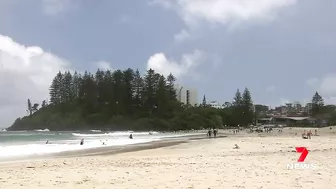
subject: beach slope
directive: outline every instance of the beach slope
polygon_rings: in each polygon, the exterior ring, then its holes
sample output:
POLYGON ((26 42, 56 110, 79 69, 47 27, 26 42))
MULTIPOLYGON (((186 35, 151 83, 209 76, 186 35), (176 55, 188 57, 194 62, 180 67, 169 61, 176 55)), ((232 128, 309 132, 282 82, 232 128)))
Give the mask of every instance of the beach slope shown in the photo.
POLYGON ((42 188, 87 189, 105 189, 114 188, 129 189, 146 188, 150 189, 155 188, 159 189, 168 188, 176 189, 180 188, 197 189, 249 188, 254 189, 289 189, 293 188, 318 189, 331 189, 336 188, 336 167, 335 163, 336 151, 336 135, 316 136, 309 140, 304 140, 292 133, 270 136, 244 133, 223 138, 198 140, 191 141, 172 146, 118 154, 80 157, 60 158, 11 163, 0 165, 0 188, 9 189, 27 188, 36 189, 42 188), (287 164, 297 163, 300 154, 295 151, 296 146, 305 146, 310 151, 304 163, 317 165, 316 169, 288 169, 287 164), (235 144, 239 145, 239 149, 234 149, 235 144))

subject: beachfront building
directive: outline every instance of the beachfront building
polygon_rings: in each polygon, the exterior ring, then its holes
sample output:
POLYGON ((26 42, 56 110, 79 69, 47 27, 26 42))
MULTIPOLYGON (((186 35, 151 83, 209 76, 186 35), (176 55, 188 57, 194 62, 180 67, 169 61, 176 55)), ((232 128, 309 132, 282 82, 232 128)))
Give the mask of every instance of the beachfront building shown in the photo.
POLYGON ((305 107, 304 108, 304 112, 305 112, 310 115, 312 112, 312 103, 307 103, 305 107))
POLYGON ((306 125, 313 125, 318 127, 321 126, 325 126, 327 125, 327 121, 326 120, 318 119, 310 117, 297 117, 279 116, 270 116, 272 117, 264 118, 260 118, 256 121, 259 123, 263 125, 280 125, 284 126, 299 125, 303 126, 306 125))
POLYGON ((209 106, 213 108, 219 109, 223 109, 225 107, 216 101, 210 101, 212 102, 208 103, 208 107, 209 106))
POLYGON ((176 92, 178 101, 180 101, 182 103, 187 104, 193 106, 197 105, 198 103, 198 93, 197 89, 191 88, 177 84, 176 83, 175 88, 176 92))
POLYGON ((303 106, 299 103, 301 102, 296 102, 292 103, 288 103, 284 106, 275 107, 274 111, 272 110, 271 110, 273 115, 281 115, 286 116, 286 115, 294 117, 294 116, 298 116, 298 117, 302 116, 306 116, 311 114, 312 104, 313 103, 308 103, 303 106))

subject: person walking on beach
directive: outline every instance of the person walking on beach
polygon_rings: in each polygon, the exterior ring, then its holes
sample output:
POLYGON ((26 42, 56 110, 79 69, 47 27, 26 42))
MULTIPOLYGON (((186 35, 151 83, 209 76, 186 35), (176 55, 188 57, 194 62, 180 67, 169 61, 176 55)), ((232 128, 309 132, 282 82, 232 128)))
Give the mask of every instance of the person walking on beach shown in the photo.
POLYGON ((216 138, 218 130, 217 132, 217 129, 215 129, 213 130, 214 136, 214 138, 216 138))
POLYGON ((308 134, 306 130, 304 130, 304 132, 302 134, 302 138, 304 139, 308 139, 308 134))
POLYGON ((311 140, 311 138, 312 133, 310 129, 307 134, 309 140, 310 138, 311 140))
POLYGON ((208 136, 211 137, 212 133, 211 129, 209 129, 208 132, 208 136))

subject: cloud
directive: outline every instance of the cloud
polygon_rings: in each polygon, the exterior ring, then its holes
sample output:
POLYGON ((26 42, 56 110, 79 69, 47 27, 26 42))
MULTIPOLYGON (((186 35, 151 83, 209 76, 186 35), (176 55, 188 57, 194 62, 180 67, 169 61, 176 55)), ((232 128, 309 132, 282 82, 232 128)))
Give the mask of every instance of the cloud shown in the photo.
POLYGON ((324 76, 319 78, 315 77, 311 78, 306 81, 306 84, 312 88, 312 89, 317 91, 324 99, 325 103, 330 104, 335 104, 336 102, 336 84, 335 86, 336 80, 336 73, 330 73, 332 74, 327 74, 324 76))
POLYGON ((309 78, 306 82, 307 85, 311 87, 316 87, 319 83, 320 80, 318 78, 314 77, 315 78, 309 78))
MULTIPOLYGON (((239 23, 255 21, 269 21, 274 19, 282 8, 290 6, 295 4, 298 0, 153 0, 149 5, 163 7, 167 9, 174 10, 180 17, 189 28, 193 31, 200 28, 203 23, 209 23, 215 25, 227 25, 230 30, 237 27, 239 23)), ((183 36, 183 32, 181 35, 183 36)), ((180 36, 179 34, 176 35, 180 36)))
POLYGON ((287 104, 287 103, 291 103, 291 101, 290 100, 285 98, 281 98, 280 101, 280 105, 283 106, 287 104))
POLYGON ((266 92, 274 92, 275 90, 275 86, 271 85, 273 86, 270 86, 266 88, 266 92))
POLYGON ((137 18, 127 14, 122 14, 117 17, 116 18, 116 22, 122 24, 138 25, 144 23, 139 19, 137 18))
POLYGON ((150 2, 149 0, 149 5, 158 5, 160 6, 168 9, 172 7, 173 5, 173 0, 151 0, 150 2))
POLYGON ((175 34, 174 38, 176 42, 185 41, 187 39, 191 38, 191 35, 185 30, 183 30, 179 33, 175 34))
MULTIPOLYGON (((297 0, 231 0, 209 0, 203 1, 177 0, 173 1, 175 8, 179 7, 179 14, 187 25, 191 26, 196 24, 201 21, 205 21, 213 23, 226 24, 237 21, 247 21, 272 18, 281 8, 295 4, 297 0)), ((161 1, 160 5, 165 5, 165 7, 174 7, 165 1, 161 1)))
POLYGON ((99 61, 94 64, 100 69, 105 70, 111 70, 112 72, 113 68, 111 67, 111 63, 104 61, 99 61))
POLYGON ((321 82, 319 86, 319 90, 322 95, 328 98, 335 97, 336 97, 336 84, 335 86, 336 80, 336 74, 329 74, 331 75, 327 75, 321 79, 321 82))
POLYGON ((196 76, 194 71, 199 65, 203 63, 209 58, 208 54, 202 51, 198 50, 194 50, 194 52, 190 54, 186 54, 182 55, 182 57, 180 61, 176 61, 172 59, 168 59, 164 53, 157 53, 151 56, 148 61, 147 64, 147 69, 151 68, 157 72, 162 74, 166 76, 172 73, 175 77, 179 78, 187 75, 192 76, 196 76))
POLYGON ((67 61, 55 55, 48 52, 44 52, 42 48, 35 46, 27 47, 14 41, 9 37, 0 35, 0 115, 0 126, 8 126, 18 117, 20 117, 26 114, 27 104, 27 99, 30 98, 33 102, 42 103, 40 102, 49 98, 49 87, 52 80, 58 71, 68 70, 70 65, 67 61))
POLYGON ((69 11, 71 9, 75 8, 74 0, 42 0, 43 11, 46 15, 53 16, 57 15, 61 13, 69 11))

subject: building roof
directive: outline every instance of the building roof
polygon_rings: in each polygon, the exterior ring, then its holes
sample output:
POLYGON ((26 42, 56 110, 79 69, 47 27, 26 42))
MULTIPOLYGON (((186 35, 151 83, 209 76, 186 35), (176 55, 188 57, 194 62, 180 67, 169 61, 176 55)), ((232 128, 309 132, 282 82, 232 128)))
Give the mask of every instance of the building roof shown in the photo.
POLYGON ((289 119, 299 121, 309 119, 309 117, 287 117, 287 119, 289 119))
POLYGON ((304 120, 311 119, 310 117, 294 117, 280 116, 275 116, 272 118, 279 119, 288 119, 298 121, 304 120))
POLYGON ((257 120, 264 121, 271 121, 273 119, 271 118, 260 118, 257 120))

